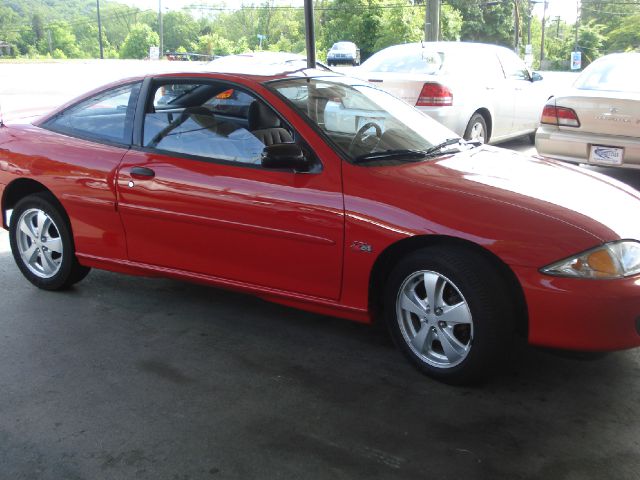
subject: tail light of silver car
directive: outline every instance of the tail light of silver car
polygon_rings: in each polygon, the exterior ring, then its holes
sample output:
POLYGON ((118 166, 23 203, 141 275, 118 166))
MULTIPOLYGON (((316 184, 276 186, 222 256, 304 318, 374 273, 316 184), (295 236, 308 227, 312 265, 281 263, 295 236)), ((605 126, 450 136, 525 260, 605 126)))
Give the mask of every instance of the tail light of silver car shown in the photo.
POLYGON ((453 106, 453 95, 450 89, 447 87, 438 83, 429 82, 424 84, 418 98, 415 106, 453 106))
POLYGON ((559 126, 580 127, 580 122, 576 112, 572 109, 564 107, 559 107, 554 104, 546 104, 543 110, 541 118, 541 123, 559 126))

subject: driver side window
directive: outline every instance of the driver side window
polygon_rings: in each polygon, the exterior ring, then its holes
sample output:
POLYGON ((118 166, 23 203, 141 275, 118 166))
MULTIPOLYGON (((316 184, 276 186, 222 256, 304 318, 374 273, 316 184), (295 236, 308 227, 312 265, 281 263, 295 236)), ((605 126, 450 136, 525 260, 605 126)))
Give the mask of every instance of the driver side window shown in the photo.
POLYGON ((152 94, 154 101, 145 115, 143 129, 143 146, 157 150, 240 164, 260 166, 263 149, 269 144, 293 142, 291 131, 281 126, 280 119, 270 106, 247 92, 214 82, 190 83, 176 81, 156 85, 152 94))

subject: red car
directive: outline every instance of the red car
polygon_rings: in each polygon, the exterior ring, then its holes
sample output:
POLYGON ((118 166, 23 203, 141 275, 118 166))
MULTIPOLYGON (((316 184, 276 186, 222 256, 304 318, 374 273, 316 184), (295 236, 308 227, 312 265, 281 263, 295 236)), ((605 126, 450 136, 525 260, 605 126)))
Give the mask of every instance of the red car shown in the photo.
POLYGON ((304 70, 278 73, 184 73, 132 78, 94 91, 31 124, 18 122, 0 127, 0 188, 4 229, 8 229, 14 258, 25 277, 38 287, 50 290, 64 289, 83 279, 92 267, 132 274, 167 276, 248 292, 278 303, 367 323, 377 320, 386 322, 398 346, 423 372, 448 382, 472 382, 484 376, 502 361, 516 334, 525 335, 531 344, 585 351, 614 350, 640 346, 640 194, 631 188, 581 169, 464 141, 412 107, 380 90, 329 72, 304 70))

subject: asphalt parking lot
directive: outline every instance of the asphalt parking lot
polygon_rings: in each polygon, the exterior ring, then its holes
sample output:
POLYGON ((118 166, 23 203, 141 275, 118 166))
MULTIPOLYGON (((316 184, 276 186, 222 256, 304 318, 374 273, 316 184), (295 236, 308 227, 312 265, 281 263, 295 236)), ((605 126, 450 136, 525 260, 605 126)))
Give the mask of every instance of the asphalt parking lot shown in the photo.
POLYGON ((617 353, 595 360, 567 358, 521 345, 494 381, 479 388, 454 388, 431 380, 416 372, 392 346, 384 333, 350 322, 293 310, 243 295, 175 281, 129 277, 96 270, 68 293, 41 292, 23 279, 7 250, 6 233, 1 233, 0 289, 3 293, 0 336, 0 477, 15 479, 283 479, 501 478, 518 479, 637 479, 640 466, 639 350, 617 353))
MULTIPOLYGON (((59 293, 40 291, 23 279, 9 252, 7 232, 0 233, 0 479, 76 480, 123 479, 183 480, 216 479, 563 479, 638 479, 640 470, 640 349, 616 353, 595 360, 569 357, 519 344, 492 382, 477 388, 451 387, 426 378, 408 364, 383 332, 350 322, 282 307, 245 295, 177 281, 126 276, 96 270, 70 291, 59 293)), ((640 172, 599 170, 640 189, 640 172)), ((531 145, 520 139, 501 146, 533 154, 531 145)))

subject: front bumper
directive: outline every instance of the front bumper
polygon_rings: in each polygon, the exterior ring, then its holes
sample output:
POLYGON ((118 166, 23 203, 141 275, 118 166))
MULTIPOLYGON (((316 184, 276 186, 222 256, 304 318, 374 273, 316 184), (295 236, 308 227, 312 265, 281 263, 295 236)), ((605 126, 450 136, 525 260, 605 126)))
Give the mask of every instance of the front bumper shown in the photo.
POLYGON ((528 339, 530 344, 563 349, 585 351, 614 351, 640 346, 640 276, 611 280, 596 280, 565 278, 544 275, 535 269, 522 267, 513 269, 522 284, 528 309, 529 319, 528 339))
POLYGON ((327 58, 327 62, 338 64, 339 63, 353 64, 357 61, 354 57, 350 56, 344 56, 338 57, 328 56, 327 58))
POLYGON ((625 168, 640 169, 640 139, 631 137, 607 135, 600 135, 572 130, 568 127, 561 129, 559 127, 542 124, 537 130, 535 143, 538 153, 545 157, 576 163, 593 164, 589 161, 590 145, 599 145, 620 148, 624 149, 623 164, 619 167, 625 168))

